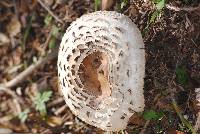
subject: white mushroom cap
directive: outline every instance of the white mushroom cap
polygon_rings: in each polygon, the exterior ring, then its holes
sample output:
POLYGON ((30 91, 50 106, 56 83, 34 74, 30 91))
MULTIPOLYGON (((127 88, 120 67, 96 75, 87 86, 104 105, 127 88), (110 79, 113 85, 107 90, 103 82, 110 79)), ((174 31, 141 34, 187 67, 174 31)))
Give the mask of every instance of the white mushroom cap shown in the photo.
POLYGON ((143 90, 145 67, 145 57, 144 44, 140 32, 135 24, 126 16, 113 11, 100 11, 84 15, 71 24, 64 35, 61 43, 58 58, 58 72, 61 90, 64 96, 66 103, 74 114, 87 123, 107 131, 118 131, 126 128, 129 118, 136 112, 142 112, 145 106, 144 101, 143 90))

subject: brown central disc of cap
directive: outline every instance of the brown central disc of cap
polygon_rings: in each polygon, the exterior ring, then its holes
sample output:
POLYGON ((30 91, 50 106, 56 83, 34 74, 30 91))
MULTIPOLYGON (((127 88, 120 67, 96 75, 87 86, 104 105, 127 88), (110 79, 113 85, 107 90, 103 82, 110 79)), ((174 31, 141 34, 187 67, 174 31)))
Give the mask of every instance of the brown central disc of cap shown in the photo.
POLYGON ((103 91, 101 90, 106 90, 101 88, 106 86, 103 85, 105 85, 109 82, 106 83, 106 81, 108 81, 107 77, 108 73, 108 58, 101 52, 95 52, 85 57, 81 64, 79 68, 79 76, 84 86, 84 89, 88 94, 97 96, 101 96, 103 91))

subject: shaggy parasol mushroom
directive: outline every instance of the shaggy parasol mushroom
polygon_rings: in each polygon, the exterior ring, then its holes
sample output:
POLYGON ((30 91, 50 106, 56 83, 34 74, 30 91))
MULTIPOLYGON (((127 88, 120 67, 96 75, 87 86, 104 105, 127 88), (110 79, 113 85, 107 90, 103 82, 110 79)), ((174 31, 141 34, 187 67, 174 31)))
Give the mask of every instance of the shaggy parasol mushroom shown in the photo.
POLYGON ((143 85, 144 81, 145 63, 145 57, 144 44, 140 32, 134 23, 126 16, 112 11, 99 11, 85 15, 84 15, 71 24, 64 35, 61 43, 58 58, 58 71, 60 86, 66 102, 72 112, 82 120, 89 124, 100 128, 107 131, 118 131, 126 128, 129 119, 134 113, 143 111, 144 107, 143 85))

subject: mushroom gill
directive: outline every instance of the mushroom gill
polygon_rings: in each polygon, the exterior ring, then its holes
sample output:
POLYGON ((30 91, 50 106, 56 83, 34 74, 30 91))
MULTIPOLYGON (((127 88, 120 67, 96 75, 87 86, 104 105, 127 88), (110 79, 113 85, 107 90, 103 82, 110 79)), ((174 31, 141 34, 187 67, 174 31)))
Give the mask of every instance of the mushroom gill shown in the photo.
POLYGON ((143 89, 145 66, 145 57, 144 44, 142 40, 141 34, 135 24, 126 16, 112 11, 100 11, 84 15, 72 23, 64 35, 61 43, 58 58, 58 71, 60 86, 65 99, 66 103, 74 114, 87 123, 107 131, 117 131, 125 129, 129 119, 135 112, 142 112, 144 108, 144 102, 143 89))

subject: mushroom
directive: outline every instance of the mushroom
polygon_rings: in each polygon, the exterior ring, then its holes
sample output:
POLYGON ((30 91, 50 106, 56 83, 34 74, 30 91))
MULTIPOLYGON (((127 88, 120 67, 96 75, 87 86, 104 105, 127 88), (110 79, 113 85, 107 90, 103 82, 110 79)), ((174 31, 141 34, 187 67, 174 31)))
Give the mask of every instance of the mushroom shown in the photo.
POLYGON ((125 15, 112 11, 98 11, 84 15, 73 22, 64 35, 61 42, 58 57, 58 72, 60 87, 65 99, 66 103, 73 113, 82 120, 89 124, 107 131, 119 131, 125 129, 130 117, 136 112, 142 112, 145 106, 144 102, 143 89, 145 69, 145 57, 144 44, 140 32, 135 24, 125 15))

